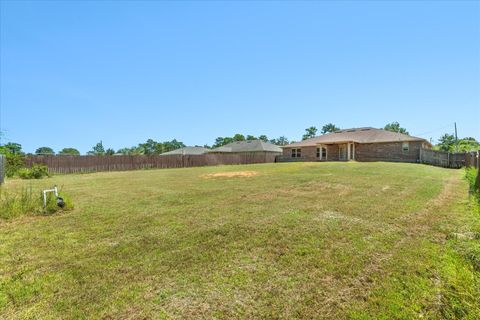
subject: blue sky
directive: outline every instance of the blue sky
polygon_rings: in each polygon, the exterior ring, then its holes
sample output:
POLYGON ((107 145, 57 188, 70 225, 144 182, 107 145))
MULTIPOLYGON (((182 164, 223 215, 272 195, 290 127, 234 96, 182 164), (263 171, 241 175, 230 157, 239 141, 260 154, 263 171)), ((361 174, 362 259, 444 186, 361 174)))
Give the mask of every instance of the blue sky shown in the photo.
POLYGON ((84 153, 100 140, 108 147, 118 148, 135 145, 150 138, 160 141, 176 138, 190 145, 212 144, 216 136, 228 136, 238 133, 277 137, 285 134, 290 140, 299 140, 306 127, 332 122, 343 128, 367 126, 380 127, 391 121, 398 121, 412 134, 436 140, 443 132, 453 132, 453 122, 457 121, 459 136, 480 136, 480 2, 378 2, 159 2, 1 1, 1 43, 0 97, 2 141, 20 142, 28 153, 40 146, 51 146, 57 151, 64 147, 75 147, 84 153))

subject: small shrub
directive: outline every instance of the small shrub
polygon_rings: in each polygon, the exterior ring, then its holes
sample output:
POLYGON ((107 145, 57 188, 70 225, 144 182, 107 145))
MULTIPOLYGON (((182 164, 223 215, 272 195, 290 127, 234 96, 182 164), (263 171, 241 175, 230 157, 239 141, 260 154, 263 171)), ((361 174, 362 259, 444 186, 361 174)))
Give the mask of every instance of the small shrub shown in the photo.
POLYGON ((66 195, 62 193, 60 196, 63 200, 64 204, 63 208, 59 207, 57 203, 57 199, 53 193, 48 193, 47 195, 46 206, 47 207, 43 208, 43 213, 50 214, 54 213, 60 210, 68 211, 73 209, 74 207, 72 202, 70 198, 66 195))
POLYGON ((51 192, 47 196, 47 205, 45 209, 43 206, 43 196, 42 192, 33 192, 31 188, 25 188, 17 193, 8 193, 0 188, 0 219, 8 220, 26 214, 51 214, 61 210, 66 211, 73 209, 73 203, 67 195, 61 194, 60 196, 64 199, 65 205, 62 209, 57 204, 57 199, 51 192))
POLYGON ((21 168, 15 173, 22 179, 30 179, 30 174, 31 176, 30 169, 28 168, 21 168))
POLYGON ((40 179, 44 177, 49 177, 48 168, 46 165, 38 164, 33 164, 31 168, 23 168, 19 169, 17 173, 20 178, 25 179, 40 179))
POLYGON ((6 168, 5 175, 8 177, 13 177, 24 165, 24 155, 20 154, 5 153, 6 159, 6 168))

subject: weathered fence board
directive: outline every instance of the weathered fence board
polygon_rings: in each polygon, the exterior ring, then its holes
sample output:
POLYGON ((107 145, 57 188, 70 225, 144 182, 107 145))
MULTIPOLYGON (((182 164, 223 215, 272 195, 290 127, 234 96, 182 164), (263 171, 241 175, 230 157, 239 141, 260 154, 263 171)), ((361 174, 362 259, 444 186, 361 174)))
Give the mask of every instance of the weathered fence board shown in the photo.
MULTIPOLYGON (((267 163, 275 162, 276 153, 254 152, 250 153, 212 153, 200 155, 169 155, 161 156, 157 155, 147 156, 129 156, 125 155, 111 156, 99 156, 39 155, 27 156, 25 160, 26 167, 30 167, 33 163, 46 164, 50 172, 63 174, 70 173, 81 173, 107 171, 121 171, 154 168, 175 168, 240 164, 267 163)), ((479 168, 479 152, 461 153, 451 153, 427 149, 421 149, 420 154, 420 162, 422 163, 445 167, 458 168, 465 166, 470 166, 479 168)))
POLYGON ((470 154, 465 152, 461 153, 452 153, 443 151, 427 149, 422 148, 420 151, 420 162, 426 164, 450 168, 459 168, 470 165, 470 160, 467 161, 467 155, 470 154))
POLYGON ((0 184, 2 184, 4 182, 6 166, 6 158, 5 156, 0 154, 0 184))
POLYGON ((467 167, 471 167, 480 168, 480 151, 476 151, 478 152, 472 152, 466 153, 465 164, 467 167))
POLYGON ((214 154, 192 155, 169 155, 161 156, 157 155, 147 156, 130 156, 126 155, 110 156, 98 156, 40 155, 27 156, 25 160, 25 166, 30 167, 34 164, 42 164, 46 165, 51 173, 58 173, 62 174, 73 173, 81 173, 107 171, 121 171, 154 168, 176 168, 206 166, 239 164, 270 163, 275 161, 276 153, 256 152, 250 153, 236 153, 214 154))

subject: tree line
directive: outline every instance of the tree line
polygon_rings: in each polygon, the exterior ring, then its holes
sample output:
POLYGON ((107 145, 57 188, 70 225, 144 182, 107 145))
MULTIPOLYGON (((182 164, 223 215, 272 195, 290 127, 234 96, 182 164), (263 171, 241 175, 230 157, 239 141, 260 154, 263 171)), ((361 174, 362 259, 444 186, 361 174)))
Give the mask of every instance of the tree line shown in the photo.
MULTIPOLYGON (((187 146, 184 143, 175 139, 168 141, 159 142, 149 138, 148 140, 135 146, 122 148, 115 150, 112 148, 105 148, 102 141, 94 145, 87 155, 113 155, 117 154, 124 155, 157 155, 187 146)), ((456 139, 454 135, 449 133, 445 133, 439 138, 438 142, 433 149, 451 152, 462 152, 480 150, 480 144, 474 137, 468 137, 456 139)), ((284 146, 295 142, 295 140, 290 141, 287 137, 283 136, 276 138, 270 139, 265 135, 253 136, 238 133, 232 136, 217 137, 212 145, 204 145, 205 148, 217 148, 232 142, 239 141, 260 140, 280 146, 284 146)), ((62 149, 56 153, 52 148, 44 146, 35 149, 35 154, 40 155, 81 155, 80 151, 76 148, 68 147, 62 149)), ((14 142, 10 142, 0 146, 0 154, 16 156, 25 155, 20 144, 14 142)), ((387 124, 382 128, 385 130, 406 134, 410 133, 396 121, 387 124)), ((314 125, 306 128, 301 140, 309 139, 317 136, 319 130, 314 125)), ((327 123, 321 127, 320 134, 328 134, 342 129, 332 123, 327 123)))

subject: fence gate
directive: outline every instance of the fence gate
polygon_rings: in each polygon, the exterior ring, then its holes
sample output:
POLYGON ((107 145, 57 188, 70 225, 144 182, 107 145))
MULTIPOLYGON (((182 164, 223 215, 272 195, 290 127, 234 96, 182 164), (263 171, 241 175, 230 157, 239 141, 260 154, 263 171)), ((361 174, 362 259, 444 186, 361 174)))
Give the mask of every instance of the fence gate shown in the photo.
POLYGON ((5 171, 6 164, 6 160, 5 156, 0 154, 0 183, 1 185, 4 181, 5 171))

